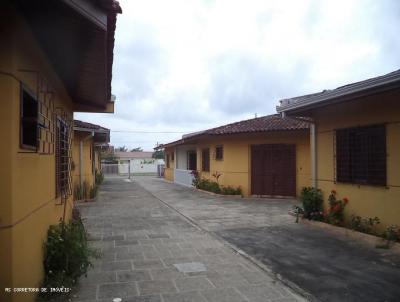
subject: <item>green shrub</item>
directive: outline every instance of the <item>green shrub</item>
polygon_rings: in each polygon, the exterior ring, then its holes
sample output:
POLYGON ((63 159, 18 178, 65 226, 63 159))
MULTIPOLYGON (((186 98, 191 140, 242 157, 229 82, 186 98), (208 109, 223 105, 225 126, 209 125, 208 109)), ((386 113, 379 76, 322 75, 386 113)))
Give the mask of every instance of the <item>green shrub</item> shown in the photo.
POLYGON ((302 202, 304 214, 304 218, 315 220, 322 220, 323 218, 322 206, 323 202, 322 194, 321 190, 311 187, 304 187, 301 192, 300 199, 301 203, 302 202))
POLYGON ((89 197, 90 199, 94 199, 97 195, 98 191, 98 187, 96 184, 90 188, 89 197))
POLYGON ((75 184, 74 189, 74 200, 83 200, 89 197, 91 187, 87 181, 84 181, 82 186, 80 183, 75 184))
POLYGON ((240 187, 234 188, 230 186, 219 186, 218 182, 203 178, 200 177, 198 172, 196 171, 192 171, 192 174, 194 177, 192 181, 193 186, 199 189, 211 192, 218 194, 231 195, 242 195, 242 191, 240 187))
POLYGON ((370 218, 363 218, 359 216, 351 215, 350 224, 350 228, 357 231, 369 234, 372 234, 373 228, 376 225, 380 223, 380 219, 378 217, 370 218))
POLYGON ((104 176, 103 172, 96 169, 95 176, 95 184, 98 185, 102 184, 104 180, 104 176))
POLYGON ((400 226, 396 225, 389 225, 385 230, 382 236, 384 238, 389 241, 396 242, 400 242, 400 226))
POLYGON ((98 192, 98 186, 96 183, 94 186, 90 186, 88 182, 86 181, 84 181, 82 186, 80 183, 74 185, 74 200, 81 200, 92 199, 96 197, 98 192))
POLYGON ((200 189, 211 192, 216 193, 220 193, 221 191, 220 187, 218 183, 207 179, 201 179, 198 181, 198 185, 197 188, 200 189))
POLYGON ((242 191, 240 187, 234 188, 230 186, 222 186, 221 189, 221 194, 226 195, 242 195, 242 191))
MULTIPOLYGON (((65 224, 60 223, 49 227, 47 239, 44 245, 45 257, 43 262, 45 275, 42 287, 49 288, 59 288, 63 287, 70 288, 76 283, 79 277, 87 273, 88 268, 92 266, 91 258, 98 258, 100 253, 88 247, 84 226, 79 218, 74 218, 69 223, 65 224)), ((43 298, 53 298, 60 293, 48 293, 43 294, 43 298)))

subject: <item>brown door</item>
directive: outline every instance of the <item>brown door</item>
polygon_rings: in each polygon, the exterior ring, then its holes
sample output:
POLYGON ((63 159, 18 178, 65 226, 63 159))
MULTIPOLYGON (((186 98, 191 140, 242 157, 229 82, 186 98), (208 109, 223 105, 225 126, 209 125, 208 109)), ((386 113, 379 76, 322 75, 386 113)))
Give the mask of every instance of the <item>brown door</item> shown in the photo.
POLYGON ((251 146, 251 193, 254 195, 279 196, 296 196, 296 154, 295 145, 275 144, 266 144, 264 145, 255 145, 251 146))

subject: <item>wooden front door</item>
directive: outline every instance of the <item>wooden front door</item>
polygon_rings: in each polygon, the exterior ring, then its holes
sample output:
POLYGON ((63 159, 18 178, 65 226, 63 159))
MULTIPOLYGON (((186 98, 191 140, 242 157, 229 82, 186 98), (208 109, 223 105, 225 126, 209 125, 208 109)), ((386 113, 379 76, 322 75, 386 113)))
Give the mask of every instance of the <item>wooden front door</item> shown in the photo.
POLYGON ((277 196, 287 196, 294 197, 296 194, 296 152, 295 145, 277 144, 266 144, 262 145, 255 145, 251 146, 251 194, 254 195, 277 196))

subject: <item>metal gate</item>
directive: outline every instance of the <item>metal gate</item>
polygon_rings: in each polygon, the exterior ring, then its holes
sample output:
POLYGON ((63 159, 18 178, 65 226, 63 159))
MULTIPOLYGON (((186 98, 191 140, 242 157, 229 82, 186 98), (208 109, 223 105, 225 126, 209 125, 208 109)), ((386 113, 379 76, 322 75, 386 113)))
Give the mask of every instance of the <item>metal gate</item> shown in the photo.
POLYGON ((263 145, 255 145, 251 146, 251 195, 293 197, 296 195, 296 152, 295 145, 277 144, 265 144, 263 145))
POLYGON ((128 164, 122 163, 113 164, 107 163, 102 163, 101 165, 101 169, 104 175, 107 176, 126 176, 130 178, 131 173, 130 172, 130 166, 128 162, 128 164))

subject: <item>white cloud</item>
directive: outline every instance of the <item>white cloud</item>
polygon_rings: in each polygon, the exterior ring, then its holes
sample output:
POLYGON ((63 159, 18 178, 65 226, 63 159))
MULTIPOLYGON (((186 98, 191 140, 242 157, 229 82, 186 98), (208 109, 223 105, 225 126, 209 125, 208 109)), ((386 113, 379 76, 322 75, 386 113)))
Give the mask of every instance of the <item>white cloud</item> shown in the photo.
MULTIPOLYGON (((371 0, 329 1, 305 0, 301 1, 279 0, 230 1, 226 0, 156 1, 120 0, 124 13, 118 16, 113 75, 113 93, 117 95, 116 115, 77 114, 77 118, 102 124, 114 130, 136 130, 182 132, 199 130, 253 116, 256 111, 259 115, 273 113, 279 99, 336 87, 351 82, 386 73, 399 68, 400 64, 398 30, 400 26, 400 3, 395 0, 375 1, 371 0)), ((179 138, 181 134, 135 134, 114 132, 111 137, 114 145, 141 146, 149 150, 157 142, 166 142, 179 138)))

